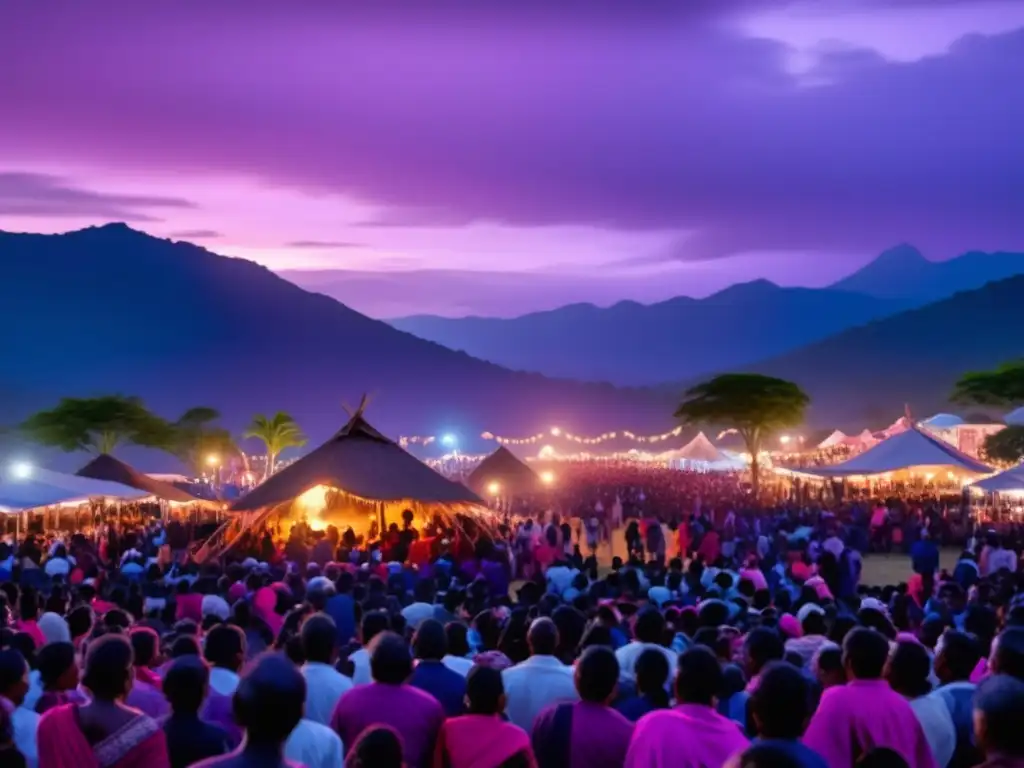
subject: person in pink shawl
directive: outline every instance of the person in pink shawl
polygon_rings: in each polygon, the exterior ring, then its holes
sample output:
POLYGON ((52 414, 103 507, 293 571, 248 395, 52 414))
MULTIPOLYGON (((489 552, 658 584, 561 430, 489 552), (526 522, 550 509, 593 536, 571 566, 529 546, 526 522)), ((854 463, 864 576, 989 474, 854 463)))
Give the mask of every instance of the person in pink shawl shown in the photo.
POLYGON ((272 587, 264 587, 256 591, 252 599, 252 614, 265 623, 276 640, 284 624, 284 617, 276 611, 279 592, 272 587))
POLYGON ((37 737, 40 768, 170 768, 165 736, 159 724, 148 716, 121 703, 132 684, 132 647, 124 637, 110 634, 90 644, 83 682, 94 698, 87 705, 67 704, 50 709, 40 718, 37 737))
POLYGON ((730 757, 746 748, 749 742, 735 722, 718 714, 714 708, 715 698, 722 686, 722 670, 713 653, 705 647, 694 647, 680 655, 675 685, 678 704, 673 710, 659 710, 643 716, 636 725, 626 756, 625 768, 705 768, 722 766, 730 757))
POLYGON ((520 768, 535 768, 536 764, 528 735, 524 730, 502 718, 507 703, 500 671, 475 665, 466 678, 466 694, 467 714, 446 720, 439 733, 435 754, 434 768, 491 768, 512 764, 520 768))
POLYGON ((873 749, 888 748, 900 755, 911 768, 938 768, 921 724, 910 705, 903 696, 892 690, 882 676, 889 653, 889 643, 881 633, 865 628, 859 628, 852 631, 844 640, 843 659, 849 683, 826 690, 804 736, 804 743, 824 757, 830 768, 852 768, 862 756, 873 749))

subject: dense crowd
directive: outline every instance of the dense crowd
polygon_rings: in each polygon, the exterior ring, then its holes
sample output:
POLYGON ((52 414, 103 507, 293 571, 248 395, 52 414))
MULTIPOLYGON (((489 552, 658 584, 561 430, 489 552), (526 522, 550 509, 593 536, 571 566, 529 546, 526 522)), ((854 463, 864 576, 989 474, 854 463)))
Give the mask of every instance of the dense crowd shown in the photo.
POLYGON ((963 531, 964 549, 954 568, 942 569, 938 543, 951 536, 950 510, 941 500, 915 496, 831 506, 786 502, 756 505, 734 477, 686 473, 604 470, 564 488, 546 511, 517 504, 493 530, 442 521, 417 531, 411 514, 372 536, 297 526, 252 537, 224 560, 199 566, 188 560, 190 532, 179 525, 141 519, 85 535, 36 534, 0 545, 0 766, 156 768, 194 765, 416 768, 716 768, 898 766, 949 768, 1024 766, 1024 581, 1019 570, 1019 531, 963 531), (906 582, 880 587, 861 584, 864 553, 883 542, 908 554, 906 582), (599 556, 606 538, 622 534, 626 551, 609 562, 599 556))

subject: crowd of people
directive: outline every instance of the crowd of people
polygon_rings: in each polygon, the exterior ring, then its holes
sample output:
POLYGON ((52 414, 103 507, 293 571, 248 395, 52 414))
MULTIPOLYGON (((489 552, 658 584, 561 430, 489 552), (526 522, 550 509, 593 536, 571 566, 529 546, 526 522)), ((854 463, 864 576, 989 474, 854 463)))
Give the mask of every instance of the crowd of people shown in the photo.
POLYGON ((756 768, 884 766, 952 768, 1024 766, 1024 591, 1018 531, 964 531, 962 554, 953 568, 941 568, 939 543, 955 538, 947 506, 922 496, 827 507, 793 502, 755 503, 734 476, 604 469, 560 489, 546 509, 515 504, 491 530, 438 523, 438 530, 415 530, 412 514, 372 537, 302 526, 250 538, 226 558, 200 566, 188 561, 189 530, 144 518, 88 536, 53 532, 0 543, 0 767, 87 768, 286 765, 439 768, 756 768), (907 580, 883 587, 861 583, 866 552, 898 530, 906 557, 907 580), (624 553, 609 559, 605 536, 625 539, 624 553))

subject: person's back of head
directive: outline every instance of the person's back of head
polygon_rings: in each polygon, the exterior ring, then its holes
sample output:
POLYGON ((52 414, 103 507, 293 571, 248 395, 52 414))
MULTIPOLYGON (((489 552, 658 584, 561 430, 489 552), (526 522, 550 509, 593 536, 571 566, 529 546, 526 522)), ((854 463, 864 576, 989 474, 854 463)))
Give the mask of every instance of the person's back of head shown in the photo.
POLYGON ((1024 681, 1024 628, 1012 627, 1005 630, 996 637, 994 646, 991 655, 991 671, 995 674, 1003 674, 1011 676, 1024 681))
POLYGON ((577 662, 575 668, 575 687, 582 701, 607 705, 614 697, 617 690, 620 668, 614 652, 610 648, 599 646, 593 646, 586 649, 577 662))
POLYGON ((936 675, 942 684, 969 680, 981 657, 980 650, 976 639, 967 633, 958 631, 947 631, 940 638, 934 666, 936 675))
POLYGON ((530 625, 527 636, 527 641, 531 655, 537 655, 550 656, 555 654, 558 644, 558 634, 556 626, 550 618, 538 618, 530 625))
POLYGON ((4 696, 17 706, 20 704, 28 690, 28 665, 23 655, 17 650, 13 648, 0 649, 0 696, 4 696))
POLYGON ((910 768, 906 760, 898 753, 892 749, 884 747, 879 747, 870 750, 860 757, 856 764, 860 768, 910 768))
POLYGON ((399 735, 389 727, 381 725, 370 727, 359 736, 355 744, 348 753, 345 763, 345 768, 403 768, 404 764, 402 745, 399 735))
POLYGON ((889 643, 885 636, 874 630, 863 628, 857 628, 850 632, 843 641, 843 663, 849 679, 876 680, 882 677, 889 651, 889 643))
POLYGON ((163 679, 162 690, 175 715, 193 715, 197 714, 206 696, 209 677, 208 668, 199 657, 190 655, 177 658, 173 660, 163 679))
POLYGON ((303 717, 306 692, 305 680, 291 661, 281 654, 265 653, 256 659, 243 673, 233 700, 235 720, 246 732, 247 742, 274 745, 282 745, 303 717))
POLYGON ((812 692, 810 682, 800 670, 787 663, 778 661, 768 664, 762 671, 759 683, 751 696, 751 707, 759 736, 763 739, 797 739, 802 736, 810 717, 812 709, 812 692))
POLYGON ((660 644, 663 640, 665 625, 664 617, 656 608, 650 606, 641 610, 636 616, 634 626, 634 635, 638 641, 653 644, 660 644))
POLYGON ((315 613, 305 619, 301 626, 300 635, 304 658, 309 662, 332 664, 338 645, 338 632, 335 622, 329 615, 322 613, 315 613))
POLYGON ((186 656, 201 656, 201 651, 197 638, 188 635, 175 638, 170 647, 170 657, 174 659, 186 656))
POLYGON ((741 768, 803 768, 803 763, 790 752, 780 745, 774 744, 755 744, 743 752, 735 763, 730 763, 741 768))
POLYGON ((120 634, 108 634, 90 642, 86 657, 85 668, 82 682, 96 700, 110 702, 117 700, 128 692, 133 676, 133 656, 132 647, 127 638, 120 634))
POLYGON ((770 662, 784 659, 785 649, 783 641, 777 632, 766 627, 758 627, 749 632, 744 641, 743 647, 747 663, 747 672, 751 675, 758 674, 761 669, 770 662))
POLYGON ((500 671, 490 667, 479 665, 475 665, 469 672, 466 679, 466 697, 467 713, 475 715, 484 715, 489 716, 502 714, 505 709, 506 700, 502 676, 500 671))
POLYGON ((459 622, 449 622, 445 627, 446 647, 448 655, 459 657, 467 657, 471 652, 468 640, 468 630, 466 626, 459 622))
POLYGON ((890 654, 883 673, 893 690, 908 698, 917 698, 930 692, 932 687, 930 680, 931 668, 931 658, 926 648, 918 642, 910 640, 900 640, 890 654))
POLYGON ((1024 731, 1021 727, 1021 712, 1024 708, 1024 681, 1005 675, 994 675, 981 682, 974 697, 975 733, 977 743, 988 758, 1000 757, 1017 759, 1024 758, 1024 731))
POLYGON ((376 635, 389 630, 392 626, 387 612, 380 610, 373 610, 365 613, 362 617, 360 624, 360 640, 364 647, 368 647, 376 635))
POLYGON ((73 644, 69 642, 52 642, 45 645, 41 648, 36 658, 36 665, 43 688, 48 691, 69 690, 77 686, 78 682, 78 674, 76 656, 76 650, 73 644))
POLYGON ((376 635, 368 647, 370 658, 370 667, 372 679, 378 683, 389 685, 401 685, 409 678, 412 672, 412 658, 409 648, 403 639, 395 633, 388 631, 376 635))
POLYGON ((204 657, 212 666, 219 667, 237 672, 241 667, 245 657, 245 635, 241 629, 233 625, 224 625, 213 627, 206 637, 203 651, 204 657))
POLYGON ((417 659, 429 661, 440 661, 446 654, 446 638, 444 626, 438 621, 433 619, 427 619, 420 623, 413 637, 413 651, 417 659))
POLYGON ((153 629, 146 627, 138 627, 132 629, 128 636, 132 646, 135 665, 141 667, 149 667, 156 659, 159 649, 159 637, 153 629))
POLYGON ((655 649, 648 649, 643 651, 637 659, 634 666, 634 674, 638 693, 649 696, 659 696, 665 692, 670 672, 668 660, 663 653, 655 649))
POLYGON ((710 650, 704 647, 695 647, 687 650, 679 656, 675 685, 676 697, 681 704, 697 704, 711 707, 722 685, 722 672, 718 660, 710 650))

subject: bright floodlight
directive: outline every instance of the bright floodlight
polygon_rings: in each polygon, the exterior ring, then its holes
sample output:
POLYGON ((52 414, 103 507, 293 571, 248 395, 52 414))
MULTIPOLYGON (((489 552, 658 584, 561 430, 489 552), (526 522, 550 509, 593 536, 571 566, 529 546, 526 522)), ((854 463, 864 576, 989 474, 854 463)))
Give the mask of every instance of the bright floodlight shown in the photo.
POLYGON ((17 462, 12 465, 12 473, 15 478, 20 479, 26 479, 30 477, 32 473, 32 466, 26 462, 17 462))
POLYGON ((780 438, 780 442, 784 445, 789 443, 791 439, 789 435, 782 435, 780 438))
POLYGON ((441 438, 441 443, 445 446, 451 447, 455 445, 457 441, 456 436, 450 433, 445 433, 441 438))
POLYGON ((561 433, 561 431, 559 427, 555 426, 550 429, 550 435, 558 437, 561 433))
POLYGON ((540 478, 544 484, 549 485, 553 484, 555 477, 553 472, 549 471, 544 471, 540 474, 540 478))
POLYGON ((500 490, 500 484, 496 482, 491 482, 488 486, 488 492, 492 495, 497 496, 500 490))
POLYGON ((207 456, 206 461, 209 466, 214 466, 218 465, 220 461, 219 457, 215 454, 211 454, 207 456))

